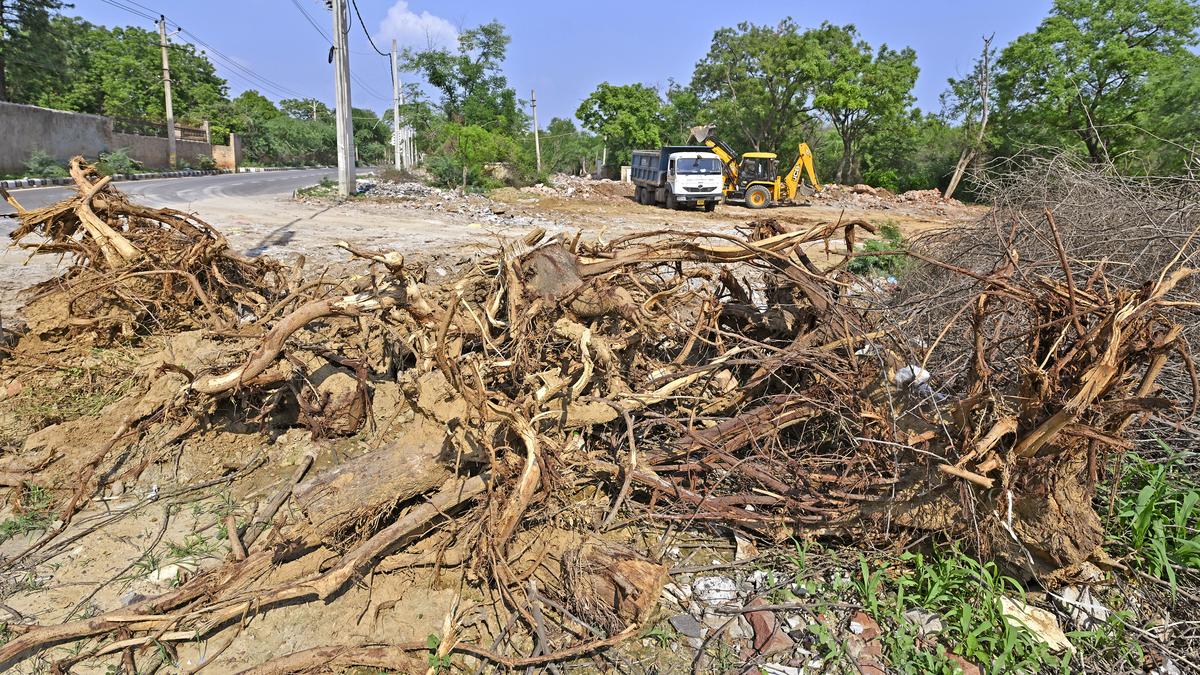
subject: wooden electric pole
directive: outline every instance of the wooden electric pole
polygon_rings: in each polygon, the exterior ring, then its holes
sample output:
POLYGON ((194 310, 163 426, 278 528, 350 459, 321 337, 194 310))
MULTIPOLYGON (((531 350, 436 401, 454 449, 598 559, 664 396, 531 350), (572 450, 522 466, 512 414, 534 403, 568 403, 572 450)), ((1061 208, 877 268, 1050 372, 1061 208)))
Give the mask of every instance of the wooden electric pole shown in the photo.
POLYGON ((347 197, 355 192, 355 150, 349 77, 348 18, 346 0, 332 0, 334 46, 333 50, 335 83, 335 105, 338 163, 338 192, 340 197, 347 197))
POLYGON ((160 15, 159 26, 161 55, 162 65, 162 74, 165 96, 166 129, 168 144, 168 163, 170 168, 175 168, 177 164, 176 136, 173 109, 166 26, 165 16, 160 15))
POLYGON ((393 99, 393 135, 394 157, 394 168, 398 170, 404 169, 405 157, 402 151, 401 130, 399 115, 400 99, 400 83, 398 63, 398 51, 397 40, 393 39, 391 45, 391 56, 393 99))
POLYGON ((539 173, 542 171, 542 164, 540 150, 540 144, 537 113, 536 110, 536 91, 531 89, 531 100, 536 159, 536 166, 539 173))

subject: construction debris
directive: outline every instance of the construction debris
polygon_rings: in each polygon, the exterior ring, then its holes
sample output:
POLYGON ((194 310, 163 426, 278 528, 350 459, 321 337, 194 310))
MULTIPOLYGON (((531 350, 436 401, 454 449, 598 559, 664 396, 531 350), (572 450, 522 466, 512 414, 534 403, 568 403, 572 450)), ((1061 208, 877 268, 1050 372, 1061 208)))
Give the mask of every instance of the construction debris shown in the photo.
MULTIPOLYGON (((44 433, 35 449, 60 457, 37 475, 57 477, 58 519, 43 537, 2 564, 6 570, 59 555, 74 517, 119 477, 131 485, 174 452, 205 452, 193 439, 227 430, 263 440, 300 426, 311 432, 301 459, 256 499, 248 522, 226 529, 230 555, 178 577, 179 587, 80 619, 26 626, 0 650, 0 667, 52 645, 83 640, 78 659, 206 639, 253 616, 319 600, 331 605, 372 573, 421 565, 458 571, 461 594, 435 643, 353 644, 276 655, 260 672, 289 671, 332 660, 408 671, 425 656, 514 670, 590 656, 635 636, 652 620, 671 574, 662 551, 630 532, 656 522, 674 529, 717 523, 764 548, 800 536, 840 536, 895 544, 929 535, 962 542, 1019 576, 1051 583, 1096 555, 1104 536, 1091 502, 1104 456, 1125 451, 1146 414, 1168 415, 1186 403, 1176 377, 1187 369, 1182 336, 1194 323, 1193 240, 1186 239, 1155 260, 1079 257, 1069 242, 1085 221, 1044 199, 1004 205, 976 227, 907 251, 918 263, 911 282, 888 298, 866 291, 846 269, 865 222, 789 227, 763 220, 742 235, 661 230, 597 241, 534 230, 438 277, 407 261, 402 253, 341 246, 366 272, 308 279, 300 268, 230 253, 219 233, 189 214, 132 205, 80 160, 75 160, 76 197, 47 209, 23 212, 16 239, 40 235, 30 251, 73 255, 74 266, 41 290, 58 305, 58 320, 33 320, 4 365, 89 339, 132 342, 154 331, 174 344, 148 361, 137 385, 104 411, 108 439, 82 453, 77 438, 44 433), (819 269, 807 253, 820 248, 841 261, 819 269), (355 441, 353 455, 330 460, 335 444, 355 441), (984 252, 978 244, 999 231, 1006 238, 984 252), (386 433, 380 420, 404 418, 386 433)), ((725 573, 693 580, 690 597, 719 613, 745 600, 758 653, 793 647, 780 622, 725 573)), ((860 667, 882 673, 878 625, 863 613, 856 659, 860 667)), ((210 480, 237 480, 260 470, 260 442, 210 480)), ((155 485, 155 500, 192 487, 155 485)))

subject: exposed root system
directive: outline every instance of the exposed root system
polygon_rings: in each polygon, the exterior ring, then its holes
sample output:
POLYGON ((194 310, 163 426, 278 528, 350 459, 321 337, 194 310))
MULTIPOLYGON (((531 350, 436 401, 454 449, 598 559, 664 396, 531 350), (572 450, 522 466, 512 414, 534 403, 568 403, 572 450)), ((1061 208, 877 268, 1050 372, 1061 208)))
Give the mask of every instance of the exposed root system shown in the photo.
MULTIPOLYGON (((1084 219, 1051 201, 1003 205, 973 231, 913 249, 912 286, 893 295, 846 270, 864 223, 832 223, 799 230, 763 220, 744 235, 658 231, 605 242, 547 236, 540 230, 462 265, 436 284, 397 253, 343 247, 370 270, 332 284, 298 282, 273 261, 243 259, 211 228, 186 213, 133 206, 81 161, 74 162, 79 195, 55 207, 22 213, 17 237, 40 235, 33 252, 70 254, 73 268, 41 290, 68 298, 66 332, 124 336, 205 328, 158 367, 59 513, 64 523, 128 463, 179 443, 206 423, 310 428, 314 439, 307 461, 265 501, 222 563, 199 571, 174 591, 85 619, 27 628, 0 649, 4 666, 52 644, 89 638, 89 654, 143 650, 148 644, 204 638, 285 604, 333 600, 380 565, 394 569, 419 562, 461 568, 464 583, 491 600, 486 631, 465 621, 466 606, 447 619, 440 644, 336 645, 278 656, 252 672, 290 672, 332 663, 396 668, 407 673, 427 655, 519 669, 587 656, 631 637, 650 618, 668 574, 659 551, 617 543, 615 533, 641 517, 678 529, 714 522, 764 544, 814 536, 897 542, 928 535, 970 542, 977 554, 1047 584, 1101 553, 1102 531, 1092 504, 1108 456, 1125 451, 1149 416, 1187 415, 1196 398, 1189 385, 1186 339, 1195 309, 1195 218, 1169 254, 1152 261, 1078 259, 1070 241, 1084 219), (396 383, 414 414, 409 434, 372 445, 354 458, 304 478, 327 438, 368 433, 383 383, 396 383), (482 646, 515 625, 527 636, 521 657, 482 646), (804 252, 819 246, 842 261, 820 270, 804 252), (318 561, 296 577, 269 574, 309 556, 318 561), (960 255, 985 239, 988 255, 960 255), (544 611, 560 619, 549 629, 544 611)), ((58 527, 24 556, 49 555, 63 530, 58 527)))

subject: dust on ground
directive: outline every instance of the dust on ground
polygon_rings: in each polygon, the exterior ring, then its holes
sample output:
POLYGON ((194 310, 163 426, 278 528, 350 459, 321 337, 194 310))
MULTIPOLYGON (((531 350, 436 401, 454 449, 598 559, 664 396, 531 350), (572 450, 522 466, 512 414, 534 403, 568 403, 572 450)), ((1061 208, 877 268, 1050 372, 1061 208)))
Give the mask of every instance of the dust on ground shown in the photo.
MULTIPOLYGON (((251 256, 272 255, 286 260, 302 254, 315 266, 342 260, 334 246, 339 240, 367 248, 392 248, 430 260, 465 254, 540 227, 552 235, 561 233, 612 236, 652 230, 705 231, 732 234, 752 221, 766 217, 799 226, 860 219, 873 224, 895 223, 906 237, 976 220, 987 208, 931 199, 929 195, 912 201, 863 193, 833 184, 801 206, 782 205, 758 211, 735 205, 722 205, 711 213, 638 205, 633 199, 633 185, 609 180, 594 180, 559 174, 550 185, 498 189, 485 196, 432 188, 420 183, 388 184, 367 177, 361 181, 366 193, 351 199, 225 196, 188 201, 186 208, 221 230, 234 249, 251 256)), ((67 261, 47 256, 31 256, 28 251, 10 246, 0 251, 0 322, 11 321, 23 303, 19 292, 59 273, 67 261)), ((0 218, 0 235, 7 235, 15 225, 15 219, 0 218)))

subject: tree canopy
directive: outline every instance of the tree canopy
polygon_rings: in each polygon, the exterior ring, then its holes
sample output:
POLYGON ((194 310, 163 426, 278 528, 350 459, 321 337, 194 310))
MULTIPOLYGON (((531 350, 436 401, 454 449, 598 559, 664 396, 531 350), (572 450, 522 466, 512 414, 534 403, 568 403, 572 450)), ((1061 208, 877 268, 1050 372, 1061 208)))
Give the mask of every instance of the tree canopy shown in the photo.
POLYGON ((456 52, 445 49, 429 49, 421 51, 407 51, 405 55, 406 68, 421 73, 425 79, 440 95, 439 107, 445 119, 455 123, 469 125, 487 125, 491 130, 513 135, 524 130, 527 122, 525 116, 518 106, 516 93, 510 88, 501 68, 511 39, 500 23, 494 21, 474 28, 463 31, 460 35, 456 52))
POLYGON ((723 28, 715 31, 708 54, 696 65, 690 87, 705 105, 706 123, 716 124, 728 140, 740 147, 757 150, 774 150, 793 131, 808 119, 812 94, 821 63, 818 47, 811 32, 802 30, 790 17, 771 27, 744 22, 733 28, 723 28))
MULTIPOLYGON (((1187 0, 1056 0, 1049 16, 1034 31, 1018 37, 1002 51, 998 63, 999 123, 1004 129, 1004 150, 1011 151, 1021 144, 1037 144, 1064 147, 1080 145, 1093 161, 1108 161, 1134 147, 1140 113, 1152 105, 1157 93, 1150 88, 1153 82, 1162 82, 1163 73, 1186 73, 1189 61, 1195 60, 1186 47, 1197 45, 1197 29, 1200 24, 1200 7, 1187 0)), ((1194 109, 1195 99, 1177 102, 1194 109)))
MULTIPOLYGON (((74 18, 56 16, 51 23, 52 35, 49 39, 61 45, 65 58, 59 60, 63 66, 56 76, 39 81, 36 88, 21 90, 22 100, 47 107, 121 117, 134 117, 160 120, 166 118, 159 39, 157 32, 134 27, 105 28, 74 18)), ((172 96, 175 115, 179 120, 198 121, 208 117, 226 100, 227 86, 206 56, 187 43, 171 45, 172 96)))
POLYGON ((614 162, 628 163, 633 149, 658 147, 663 135, 662 103, 656 90, 641 84, 614 85, 604 82, 579 105, 576 115, 584 127, 602 137, 609 149, 614 162))
POLYGON ((860 175, 857 152, 865 136, 900 122, 914 101, 912 93, 918 74, 915 51, 908 48, 896 51, 883 44, 873 52, 871 46, 859 37, 855 27, 850 25, 839 27, 825 22, 814 34, 820 57, 813 99, 813 104, 837 131, 842 140, 842 154, 837 173, 838 181, 847 181, 860 175))
POLYGON ((0 5, 0 101, 16 101, 31 100, 35 93, 44 87, 47 80, 52 81, 64 74, 64 70, 60 64, 51 29, 52 18, 62 6, 61 0, 1 0, 0 5))

